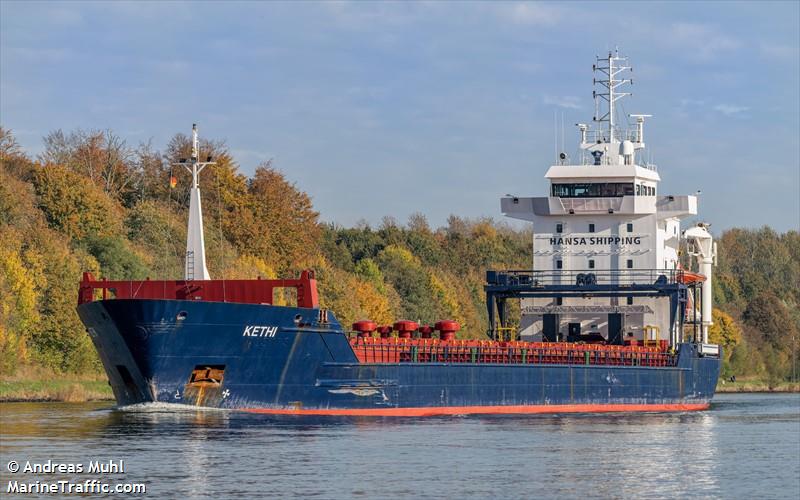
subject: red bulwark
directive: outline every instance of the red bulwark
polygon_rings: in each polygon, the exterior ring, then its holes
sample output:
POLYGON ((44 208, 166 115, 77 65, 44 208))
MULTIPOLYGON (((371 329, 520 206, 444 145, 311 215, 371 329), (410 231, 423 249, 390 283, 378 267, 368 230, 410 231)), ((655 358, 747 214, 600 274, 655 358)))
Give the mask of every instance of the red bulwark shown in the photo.
POLYGON ((273 291, 277 288, 293 288, 297 290, 297 306, 305 308, 319 308, 317 289, 313 271, 305 270, 298 279, 261 280, 177 280, 173 281, 155 280, 138 280, 122 281, 94 280, 92 273, 85 272, 79 288, 78 305, 95 300, 95 290, 102 290, 102 299, 145 299, 168 300, 190 300, 255 304, 273 304, 273 291))

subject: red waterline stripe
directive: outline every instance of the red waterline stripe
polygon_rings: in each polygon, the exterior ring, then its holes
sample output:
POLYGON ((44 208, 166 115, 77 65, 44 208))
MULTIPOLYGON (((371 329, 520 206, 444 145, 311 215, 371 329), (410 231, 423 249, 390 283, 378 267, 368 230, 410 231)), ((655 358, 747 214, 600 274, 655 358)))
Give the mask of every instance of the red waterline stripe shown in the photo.
POLYGON ((263 414, 284 415, 350 416, 387 416, 418 417, 444 415, 484 414, 536 414, 559 413, 598 413, 621 412, 660 412, 693 411, 705 410, 709 408, 709 403, 689 404, 678 403, 674 404, 585 404, 563 405, 536 405, 429 407, 387 408, 353 409, 285 409, 261 408, 241 409, 246 412, 263 414))

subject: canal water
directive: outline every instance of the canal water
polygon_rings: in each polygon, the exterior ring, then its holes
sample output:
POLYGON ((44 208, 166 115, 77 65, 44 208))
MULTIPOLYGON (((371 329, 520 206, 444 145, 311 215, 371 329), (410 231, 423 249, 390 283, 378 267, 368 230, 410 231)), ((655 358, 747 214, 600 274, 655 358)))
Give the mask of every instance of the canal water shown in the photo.
POLYGON ((222 411, 179 411, 167 406, 115 410, 112 404, 22 403, 0 404, 0 476, 4 498, 10 481, 31 483, 64 480, 76 483, 94 479, 109 483, 144 483, 150 498, 252 498, 263 497, 340 498, 743 498, 800 498, 800 394, 720 394, 709 411, 672 414, 553 415, 485 417, 475 416, 411 419, 270 417, 222 411), (44 463, 69 464, 123 460, 125 473, 9 473, 8 464, 44 463))

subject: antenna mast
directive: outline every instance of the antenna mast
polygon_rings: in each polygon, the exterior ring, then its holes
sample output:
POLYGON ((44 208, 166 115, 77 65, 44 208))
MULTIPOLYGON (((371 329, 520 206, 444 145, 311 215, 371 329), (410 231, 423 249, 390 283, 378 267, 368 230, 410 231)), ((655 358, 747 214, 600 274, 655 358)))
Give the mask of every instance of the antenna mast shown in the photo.
POLYGON ((205 162, 198 161, 199 152, 197 126, 193 123, 192 132, 192 148, 191 157, 187 165, 186 159, 181 159, 177 165, 183 166, 192 176, 192 184, 190 192, 190 203, 185 261, 185 280, 211 280, 206 264, 202 214, 201 199, 199 185, 199 174, 206 166, 215 164, 209 156, 205 162))
POLYGON ((596 102, 596 114, 594 118, 594 122, 608 122, 608 135, 606 142, 611 143, 615 142, 614 107, 614 103, 624 97, 632 94, 628 92, 616 92, 617 88, 625 84, 632 84, 632 79, 617 79, 618 75, 627 70, 633 70, 630 66, 624 65, 628 62, 628 57, 619 57, 618 49, 613 52, 609 52, 607 57, 597 57, 597 62, 593 67, 593 71, 602 75, 600 79, 594 78, 592 83, 602 85, 604 88, 601 92, 593 91, 593 96, 596 102), (598 116, 600 112, 599 99, 604 99, 607 103, 607 112, 601 116, 598 116))

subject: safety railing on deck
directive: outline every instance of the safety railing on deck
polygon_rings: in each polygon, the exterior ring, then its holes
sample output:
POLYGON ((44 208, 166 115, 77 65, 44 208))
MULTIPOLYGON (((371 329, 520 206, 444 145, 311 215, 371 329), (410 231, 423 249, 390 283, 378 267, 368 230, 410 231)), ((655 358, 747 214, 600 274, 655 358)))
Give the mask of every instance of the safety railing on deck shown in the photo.
POLYGON ((585 286, 596 285, 667 285, 686 281, 685 271, 674 269, 641 269, 599 270, 592 269, 588 270, 570 270, 548 271, 515 270, 487 271, 487 285, 510 286, 518 285, 527 286, 569 285, 585 286))
POLYGON ((560 343, 472 341, 465 340, 441 341, 436 339, 362 338, 350 338, 352 348, 361 363, 458 363, 481 364, 549 364, 594 365, 666 367, 676 365, 678 356, 668 351, 665 343, 657 347, 600 345, 588 344, 560 343))

